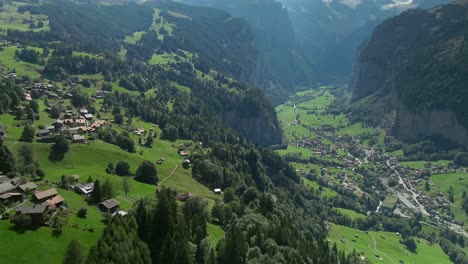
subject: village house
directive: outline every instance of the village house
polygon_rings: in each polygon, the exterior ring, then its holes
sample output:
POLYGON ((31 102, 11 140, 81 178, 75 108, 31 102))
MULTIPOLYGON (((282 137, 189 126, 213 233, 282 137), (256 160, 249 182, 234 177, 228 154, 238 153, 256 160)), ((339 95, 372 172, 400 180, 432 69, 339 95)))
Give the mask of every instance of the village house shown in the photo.
POLYGON ((45 191, 35 193, 34 196, 35 200, 36 200, 39 202, 44 202, 49 199, 57 195, 58 193, 55 188, 50 189, 45 191))
POLYGON ((64 120, 59 120, 55 121, 52 125, 54 126, 55 131, 59 131, 57 132, 63 131, 65 127, 64 120))
POLYGON ((10 182, 5 182, 1 184, 0 185, 0 194, 3 194, 9 192, 15 191, 17 188, 18 187, 10 182))
POLYGON ((2 175, 0 175, 0 184, 4 183, 5 182, 9 182, 10 180, 11 179, 6 176, 2 175))
POLYGON ((8 192, 0 195, 0 201, 4 202, 6 201, 9 203, 13 203, 24 200, 23 199, 23 194, 18 192, 8 192))
POLYGON ((93 119, 93 115, 91 114, 85 114, 84 116, 86 120, 92 120, 93 119))
POLYGON ((28 215, 31 217, 31 221, 32 225, 37 226, 43 225, 45 222, 45 216, 48 210, 48 206, 40 205, 35 205, 31 206, 20 206, 16 208, 16 214, 21 214, 28 215))
POLYGON ((77 194, 87 195, 91 193, 94 189, 94 184, 92 181, 91 183, 81 184, 75 185, 74 188, 75 192, 79 193, 77 194))
POLYGON ((86 143, 86 141, 85 137, 81 135, 75 134, 74 136, 73 134, 72 141, 74 143, 86 143))
POLYGON ((51 133, 51 131, 47 129, 40 129, 36 132, 36 136, 40 138, 46 137, 50 135, 51 133))
POLYGON ((112 198, 104 201, 98 204, 99 209, 104 212, 114 212, 118 210, 119 208, 119 202, 116 200, 112 198))
POLYGON ((180 156, 185 157, 189 156, 189 152, 187 152, 184 150, 179 150, 178 152, 180 156))
POLYGON ((86 119, 79 117, 81 118, 75 119, 75 123, 80 126, 86 125, 86 119))
POLYGON ((19 188, 22 192, 32 191, 36 190, 38 186, 34 183, 32 182, 28 182, 28 183, 20 185, 19 188))
POLYGON ((62 205, 64 201, 64 198, 62 196, 58 195, 51 198, 42 203, 42 205, 47 206, 52 206, 57 207, 62 205))
POLYGON ((223 191, 219 188, 215 188, 217 189, 214 189, 214 193, 217 194, 221 194, 222 192, 223 191))

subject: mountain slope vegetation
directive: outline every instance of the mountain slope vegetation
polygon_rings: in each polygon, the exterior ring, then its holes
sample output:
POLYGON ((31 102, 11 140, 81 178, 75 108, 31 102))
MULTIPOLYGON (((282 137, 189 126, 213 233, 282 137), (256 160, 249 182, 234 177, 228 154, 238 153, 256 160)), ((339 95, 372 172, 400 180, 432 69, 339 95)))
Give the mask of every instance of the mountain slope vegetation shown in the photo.
POLYGON ((352 110, 357 115, 364 119, 363 110, 373 108, 378 115, 368 115, 368 121, 378 124, 382 114, 391 113, 395 118, 394 123, 390 118, 388 125, 393 125, 395 135, 406 140, 414 140, 427 137, 442 136, 458 144, 467 145, 467 132, 468 122, 466 116, 466 106, 465 102, 467 98, 466 80, 467 50, 464 39, 466 35, 466 21, 465 13, 467 6, 463 4, 451 4, 441 6, 428 10, 414 10, 408 11, 379 25, 368 42, 363 46, 359 54, 353 82, 351 88, 354 94, 353 101, 357 102, 352 110))

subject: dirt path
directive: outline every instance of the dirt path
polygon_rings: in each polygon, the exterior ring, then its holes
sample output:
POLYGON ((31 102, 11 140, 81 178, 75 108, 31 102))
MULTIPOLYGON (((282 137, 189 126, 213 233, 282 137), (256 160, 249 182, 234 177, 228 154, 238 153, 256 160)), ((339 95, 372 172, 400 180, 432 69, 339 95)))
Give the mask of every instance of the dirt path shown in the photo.
POLYGON ((23 205, 24 204, 30 200, 26 199, 22 202, 22 203, 6 210, 5 212, 8 213, 18 207, 23 205))
POLYGON ((168 179, 172 176, 179 166, 180 165, 176 165, 176 166, 172 171, 168 177, 167 177, 159 183, 157 184, 160 185, 161 185, 168 179))
POLYGON ((373 241, 373 243, 368 245, 368 248, 372 250, 381 257, 383 256, 387 258, 392 262, 390 263, 396 264, 396 262, 390 257, 385 253, 378 250, 377 247, 377 243, 374 236, 371 234, 369 234, 371 237, 373 241), (373 249, 371 247, 372 245, 373 249))

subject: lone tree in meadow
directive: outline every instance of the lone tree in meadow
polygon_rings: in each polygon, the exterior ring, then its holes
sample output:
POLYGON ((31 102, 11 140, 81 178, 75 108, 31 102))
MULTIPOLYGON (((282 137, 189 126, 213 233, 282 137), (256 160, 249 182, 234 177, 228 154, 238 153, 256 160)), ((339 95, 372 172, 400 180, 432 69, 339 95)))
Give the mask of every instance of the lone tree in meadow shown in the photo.
POLYGON ((144 161, 138 168, 136 173, 136 177, 135 179, 141 182, 151 184, 157 184, 159 180, 158 178, 157 171, 155 164, 149 161, 144 161))
POLYGON ((51 150, 49 157, 49 161, 50 160, 54 162, 58 161, 63 160, 65 153, 69 151, 69 143, 67 139, 64 136, 60 135, 61 136, 57 136, 54 145, 52 145, 51 150))
POLYGON ((26 142, 33 142, 34 140, 35 135, 35 131, 33 127, 30 125, 26 125, 23 129, 23 131, 20 140, 26 142))

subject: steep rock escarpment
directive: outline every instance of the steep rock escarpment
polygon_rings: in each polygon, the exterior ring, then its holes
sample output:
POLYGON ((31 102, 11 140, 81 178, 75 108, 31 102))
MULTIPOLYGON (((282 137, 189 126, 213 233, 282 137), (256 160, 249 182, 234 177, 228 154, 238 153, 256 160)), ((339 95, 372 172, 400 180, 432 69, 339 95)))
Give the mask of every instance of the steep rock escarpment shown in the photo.
POLYGON ((448 4, 428 10, 413 10, 407 11, 396 17, 387 20, 378 26, 370 38, 360 49, 350 87, 353 92, 353 104, 350 108, 352 119, 391 127, 394 135, 405 140, 417 140, 435 136, 440 136, 462 145, 468 146, 468 103, 468 48, 464 40, 468 34, 468 6, 463 4, 448 4))
POLYGON ((453 112, 449 110, 431 110, 416 112, 409 111, 405 105, 399 104, 397 108, 397 117, 393 128, 394 134, 396 137, 406 141, 414 141, 423 138, 437 136, 441 136, 459 145, 468 146, 468 129, 460 123, 453 112))

